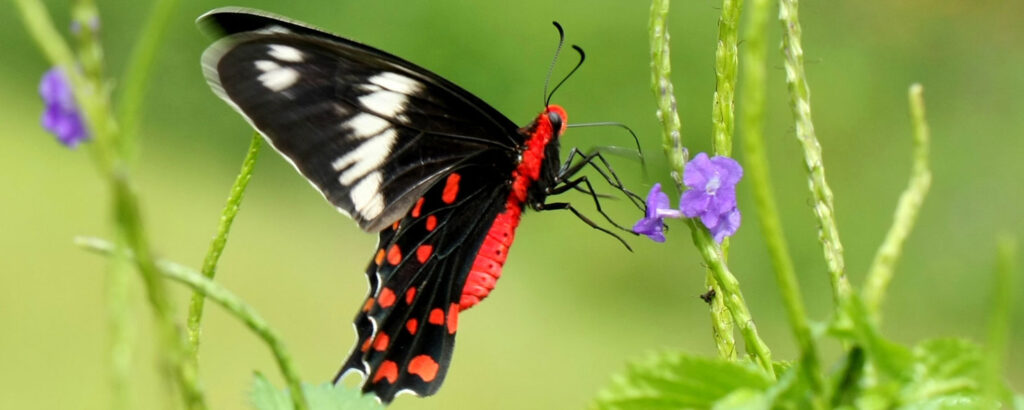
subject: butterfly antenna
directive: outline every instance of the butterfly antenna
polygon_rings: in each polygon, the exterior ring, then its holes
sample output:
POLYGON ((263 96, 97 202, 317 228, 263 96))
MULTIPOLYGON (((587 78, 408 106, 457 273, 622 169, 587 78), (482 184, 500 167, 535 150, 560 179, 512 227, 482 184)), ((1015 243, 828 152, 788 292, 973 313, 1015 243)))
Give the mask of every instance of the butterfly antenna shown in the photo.
POLYGON ((544 88, 543 99, 545 108, 548 104, 549 100, 548 88, 553 70, 558 58, 564 43, 564 31, 561 25, 556 21, 551 22, 557 29, 559 36, 558 44, 552 60, 549 66, 549 69, 546 78, 544 88))
POLYGON ((582 48, 576 45, 572 45, 572 48, 580 54, 580 59, 574 68, 552 89, 551 93, 547 95, 545 102, 546 107, 550 101, 550 100, 553 95, 560 87, 563 84, 581 67, 585 59, 585 54, 582 48))

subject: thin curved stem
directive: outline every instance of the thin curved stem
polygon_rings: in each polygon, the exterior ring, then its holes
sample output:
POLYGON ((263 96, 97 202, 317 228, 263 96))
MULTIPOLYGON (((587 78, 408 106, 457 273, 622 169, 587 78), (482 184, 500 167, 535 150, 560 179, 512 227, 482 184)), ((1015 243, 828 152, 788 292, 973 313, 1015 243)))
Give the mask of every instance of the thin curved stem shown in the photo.
MULTIPOLYGON (((240 320, 252 331, 266 343, 274 357, 280 370, 290 389, 295 410, 304 410, 309 408, 308 402, 302 393, 301 383, 296 370, 282 340, 264 319, 251 307, 235 294, 191 268, 169 261, 160 260, 153 262, 159 274, 173 280, 186 285, 222 306, 235 317, 240 320)), ((83 238, 76 238, 76 245, 90 251, 105 255, 112 255, 116 250, 115 246, 109 242, 96 238, 83 238)))
MULTIPOLYGON (((216 274, 217 264, 223 252, 233 222, 239 210, 246 189, 252 175, 262 142, 261 135, 254 133, 239 173, 234 182, 222 213, 216 234, 212 240, 202 266, 202 276, 212 280, 216 274)), ((201 335, 201 325, 205 296, 202 292, 194 291, 191 298, 187 326, 191 360, 197 363, 199 346, 201 335)))

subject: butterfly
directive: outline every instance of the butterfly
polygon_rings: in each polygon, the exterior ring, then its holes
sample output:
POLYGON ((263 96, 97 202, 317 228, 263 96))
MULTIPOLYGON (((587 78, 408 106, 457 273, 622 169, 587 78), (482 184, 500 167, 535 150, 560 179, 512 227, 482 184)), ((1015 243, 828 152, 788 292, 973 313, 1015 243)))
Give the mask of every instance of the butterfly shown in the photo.
MULTIPOLYGON (((212 10, 199 18, 199 24, 219 37, 202 55, 203 74, 215 93, 234 108, 336 208, 353 219, 363 231, 379 233, 379 241, 366 271, 370 290, 354 321, 358 341, 334 382, 352 370, 364 375, 363 390, 387 403, 404 391, 423 397, 438 392, 451 361, 460 314, 488 296, 500 275, 524 209, 568 209, 602 231, 568 203, 548 203, 545 198, 574 189, 592 194, 596 205, 598 197, 585 176, 575 177, 581 169, 599 159, 611 171, 599 152, 585 154, 573 148, 565 164, 560 161, 558 137, 566 131, 568 117, 563 107, 548 104, 530 124, 522 128, 471 93, 426 69, 386 52, 268 13, 238 7, 212 10)), ((615 178, 604 177, 626 193, 615 178)))

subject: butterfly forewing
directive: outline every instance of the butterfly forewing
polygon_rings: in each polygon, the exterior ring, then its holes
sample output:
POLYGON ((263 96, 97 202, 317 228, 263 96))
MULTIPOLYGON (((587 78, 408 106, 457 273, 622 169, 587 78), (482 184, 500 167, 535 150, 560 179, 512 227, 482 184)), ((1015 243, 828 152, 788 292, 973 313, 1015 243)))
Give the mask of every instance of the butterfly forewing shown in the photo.
POLYGON ((433 183, 467 160, 483 152, 499 153, 488 158, 510 173, 522 140, 513 123, 466 91, 424 69, 390 54, 300 25, 267 16, 215 10, 200 20, 226 34, 203 54, 204 72, 213 90, 243 114, 330 202, 354 219, 366 231, 378 231, 402 216, 433 183))

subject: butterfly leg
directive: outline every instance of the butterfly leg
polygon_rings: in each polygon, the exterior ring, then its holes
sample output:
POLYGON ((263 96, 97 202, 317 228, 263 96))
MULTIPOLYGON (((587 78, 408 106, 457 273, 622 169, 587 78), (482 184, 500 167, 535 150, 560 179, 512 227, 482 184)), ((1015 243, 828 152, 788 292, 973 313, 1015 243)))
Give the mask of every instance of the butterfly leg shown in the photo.
POLYGON ((578 218, 591 227, 612 236, 622 243, 627 250, 632 251, 632 249, 624 239, 615 233, 599 225, 581 213, 570 204, 566 202, 560 202, 556 203, 541 203, 533 204, 532 208, 537 211, 554 210, 562 210, 567 209, 574 213, 578 218))
POLYGON ((612 168, 610 164, 599 149, 586 154, 574 147, 570 150, 566 160, 558 171, 556 179, 560 181, 568 179, 577 174, 580 170, 588 165, 594 169, 614 188, 624 193, 638 209, 645 210, 645 200, 640 196, 630 191, 626 188, 612 168), (599 161, 603 168, 594 161, 599 161))
POLYGON ((631 229, 620 225, 614 220, 602 209, 599 196, 594 189, 587 176, 583 176, 569 181, 565 181, 554 187, 547 189, 545 195, 557 195, 565 192, 571 189, 579 191, 590 195, 593 199, 596 209, 604 218, 618 229, 635 234, 631 229), (585 188, 581 187, 582 184, 585 188))

